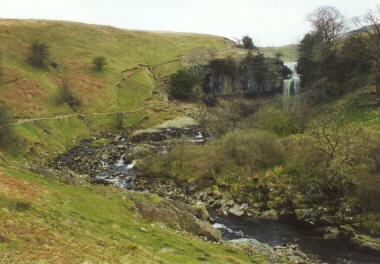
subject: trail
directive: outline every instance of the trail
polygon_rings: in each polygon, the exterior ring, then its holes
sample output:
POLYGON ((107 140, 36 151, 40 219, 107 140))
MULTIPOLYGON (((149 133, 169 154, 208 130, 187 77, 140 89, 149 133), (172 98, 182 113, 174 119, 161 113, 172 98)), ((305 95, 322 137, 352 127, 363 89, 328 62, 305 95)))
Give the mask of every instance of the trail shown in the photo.
POLYGON ((150 107, 163 106, 169 106, 166 104, 149 103, 141 107, 128 111, 122 111, 106 112, 84 113, 73 113, 69 114, 57 115, 50 117, 31 118, 29 119, 19 119, 14 122, 6 124, 7 125, 0 126, 0 128, 4 128, 9 127, 20 125, 26 123, 42 121, 47 120, 57 120, 64 119, 77 116, 85 116, 83 117, 90 116, 110 115, 118 113, 128 114, 135 113, 140 111, 149 109, 150 107))

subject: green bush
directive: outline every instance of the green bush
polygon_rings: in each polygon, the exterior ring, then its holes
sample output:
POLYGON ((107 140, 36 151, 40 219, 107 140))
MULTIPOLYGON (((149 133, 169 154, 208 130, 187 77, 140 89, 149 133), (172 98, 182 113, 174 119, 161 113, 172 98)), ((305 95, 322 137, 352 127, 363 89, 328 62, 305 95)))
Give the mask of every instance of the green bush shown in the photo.
POLYGON ((281 144, 276 136, 268 132, 255 130, 239 130, 227 134, 217 143, 226 157, 234 161, 236 165, 250 167, 251 171, 259 169, 271 167, 279 164, 283 161, 284 153, 281 144))
POLYGON ((70 87, 68 82, 65 79, 59 87, 58 92, 58 98, 57 102, 58 104, 62 104, 67 103, 75 112, 81 104, 81 100, 75 95, 73 93, 70 87))
POLYGON ((169 81, 170 85, 169 92, 170 96, 173 98, 184 100, 189 100, 193 99, 197 96, 196 95, 193 90, 193 88, 196 84, 200 84, 201 80, 200 76, 197 74, 187 70, 181 70, 171 76, 169 81))
POLYGON ((226 57, 228 58, 218 59, 214 59, 209 62, 209 66, 208 66, 211 71, 216 74, 225 74, 231 76, 233 76, 236 70, 236 65, 232 57, 226 57))
POLYGON ((103 69, 107 64, 105 57, 101 56, 98 56, 94 58, 92 62, 93 66, 94 66, 95 70, 100 71, 104 70, 103 69))
POLYGON ((278 135, 283 136, 288 135, 294 133, 303 133, 306 129, 309 122, 313 116, 313 110, 307 103, 303 102, 296 98, 290 98, 287 104, 289 105, 289 109, 284 109, 283 102, 279 101, 271 102, 261 107, 255 116, 256 122, 258 128, 274 132, 278 135))
POLYGON ((38 67, 46 67, 49 59, 49 47, 47 44, 38 42, 39 41, 34 41, 30 47, 29 53, 29 60, 32 65, 38 67))

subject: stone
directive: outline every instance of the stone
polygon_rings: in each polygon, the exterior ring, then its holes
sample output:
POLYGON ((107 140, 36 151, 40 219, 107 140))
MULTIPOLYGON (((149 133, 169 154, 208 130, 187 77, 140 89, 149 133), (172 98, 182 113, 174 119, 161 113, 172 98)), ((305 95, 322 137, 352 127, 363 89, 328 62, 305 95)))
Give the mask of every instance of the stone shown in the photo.
POLYGON ((146 194, 143 196, 137 196, 132 193, 128 194, 128 199, 134 202, 137 209, 141 216, 148 219, 164 222, 171 226, 180 230, 184 230, 199 236, 206 236, 208 240, 217 241, 221 239, 221 232, 212 226, 209 222, 199 219, 195 216, 196 210, 189 205, 179 201, 155 197, 154 195, 146 194))
POLYGON ((336 239, 340 236, 340 232, 338 228, 334 227, 327 227, 325 228, 321 228, 316 231, 320 232, 322 234, 324 239, 336 239))
POLYGON ((262 213, 260 217, 261 218, 267 220, 278 220, 278 216, 276 211, 272 209, 273 210, 269 210, 262 212, 262 213))
POLYGON ((175 249, 169 248, 163 248, 158 252, 161 253, 166 254, 170 253, 174 253, 177 251, 175 249))
POLYGON ((371 238, 367 236, 358 234, 355 234, 354 236, 349 239, 350 244, 356 247, 360 250, 373 253, 380 254, 380 240, 378 239, 371 238))
POLYGON ((209 214, 204 204, 199 204, 192 206, 195 210, 195 216, 200 219, 206 221, 208 221, 210 218, 209 214))
POLYGON ((228 210, 228 214, 232 216, 239 217, 241 217, 245 215, 245 211, 243 206, 236 204, 234 206, 229 209, 228 210))
POLYGON ((138 229, 142 232, 148 232, 148 230, 144 229, 146 228, 141 227, 138 229))

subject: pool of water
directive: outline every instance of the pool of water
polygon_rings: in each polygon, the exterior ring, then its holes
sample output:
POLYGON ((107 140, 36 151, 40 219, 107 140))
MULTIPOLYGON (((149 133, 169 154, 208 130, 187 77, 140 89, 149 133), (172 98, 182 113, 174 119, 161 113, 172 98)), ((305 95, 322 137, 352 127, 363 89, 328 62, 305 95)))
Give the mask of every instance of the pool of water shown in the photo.
POLYGON ((328 240, 318 237, 315 233, 310 230, 297 227, 293 224, 266 220, 251 217, 247 217, 240 219, 213 215, 215 222, 214 227, 218 228, 222 233, 223 239, 228 240, 232 240, 242 238, 253 238, 262 243, 266 243, 273 247, 278 246, 282 246, 287 243, 299 245, 303 252, 311 256, 314 256, 327 263, 336 264, 380 264, 380 256, 367 254, 355 251, 342 241, 338 240, 328 240))

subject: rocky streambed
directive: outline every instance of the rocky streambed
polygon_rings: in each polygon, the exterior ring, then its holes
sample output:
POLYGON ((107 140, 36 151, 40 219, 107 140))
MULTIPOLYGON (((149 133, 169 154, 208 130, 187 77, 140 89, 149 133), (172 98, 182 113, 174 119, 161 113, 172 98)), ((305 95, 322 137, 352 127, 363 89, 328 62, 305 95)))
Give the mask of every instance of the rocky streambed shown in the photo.
MULTIPOLYGON (((70 175, 95 184, 112 185, 124 189, 154 193, 174 201, 192 205, 197 209, 192 213, 204 221, 211 221, 216 229, 221 231, 223 239, 244 248, 257 249, 267 254, 274 264, 277 258, 282 257, 296 263, 380 263, 380 257, 355 252, 349 245, 373 252, 380 251, 380 244, 360 236, 348 225, 343 225, 351 219, 352 209, 346 208, 332 209, 300 205, 297 209, 292 208, 291 213, 286 205, 275 205, 271 208, 264 204, 258 203, 251 204, 238 202, 216 190, 211 189, 199 190, 197 186, 193 184, 180 185, 169 184, 159 179, 153 179, 148 176, 139 174, 138 167, 140 160, 149 155, 166 155, 169 144, 174 140, 183 140, 193 144, 201 144, 208 140, 207 133, 197 125, 195 121, 190 118, 185 118, 178 120, 170 121, 150 129, 137 131, 130 135, 122 133, 118 135, 107 134, 84 141, 78 146, 56 159, 51 166, 59 170, 68 170, 70 175), (309 229, 303 229, 297 224, 302 223, 321 227, 318 233, 309 229), (214 212, 211 218, 205 218, 201 208, 206 207, 214 212), (277 220, 293 220, 293 224, 286 224, 277 220), (341 242, 345 240, 350 243, 341 242)), ((189 225, 195 228, 197 234, 207 234, 208 239, 218 239, 218 235, 206 223, 194 221, 189 225)), ((274 198, 280 196, 274 188, 271 193, 274 198)), ((175 215, 179 212, 171 207, 175 215)))

